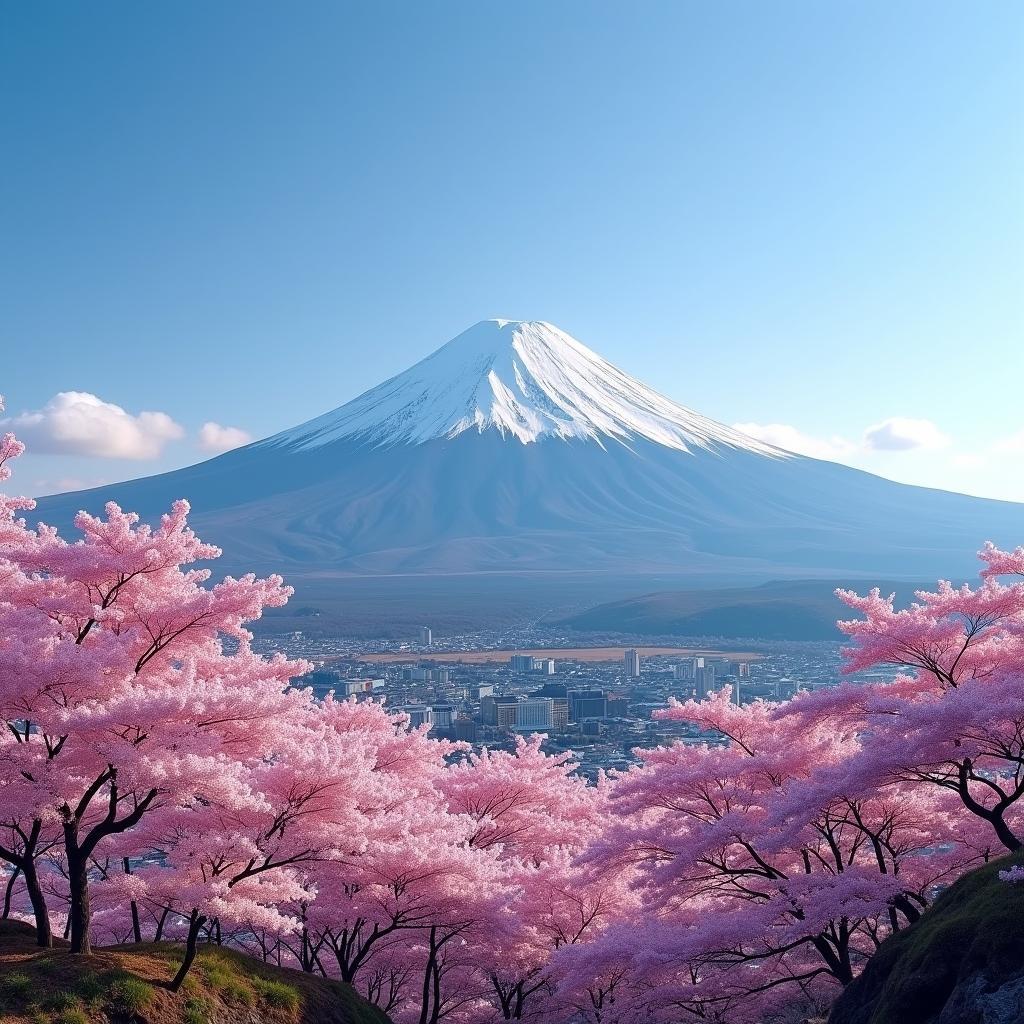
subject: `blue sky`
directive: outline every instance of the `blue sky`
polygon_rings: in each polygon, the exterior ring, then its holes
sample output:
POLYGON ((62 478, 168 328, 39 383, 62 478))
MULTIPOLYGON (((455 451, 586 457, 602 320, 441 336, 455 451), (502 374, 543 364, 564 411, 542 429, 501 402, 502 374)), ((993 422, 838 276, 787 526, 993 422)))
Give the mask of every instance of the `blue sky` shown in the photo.
POLYGON ((769 438, 903 480, 1024 500, 1024 410, 1018 385, 1024 364, 1024 7, 1017 3, 528 3, 221 3, 7 4, 0 14, 0 130, 3 134, 0 377, 9 417, 38 439, 14 480, 30 493, 141 475, 192 461, 245 436, 263 436, 345 402, 486 316, 549 320, 674 399, 769 438), (91 426, 67 438, 70 415, 84 415, 91 426))

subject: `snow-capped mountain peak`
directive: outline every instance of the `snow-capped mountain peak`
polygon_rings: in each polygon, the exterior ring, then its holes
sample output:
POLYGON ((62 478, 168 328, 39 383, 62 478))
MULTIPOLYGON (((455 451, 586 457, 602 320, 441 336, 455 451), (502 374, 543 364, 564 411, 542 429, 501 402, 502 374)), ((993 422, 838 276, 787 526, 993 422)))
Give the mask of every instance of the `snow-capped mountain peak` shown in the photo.
POLYGON ((415 365, 333 411, 270 438, 263 444, 307 450, 352 437, 380 447, 454 437, 468 431, 494 431, 527 445, 544 437, 625 443, 638 437, 678 450, 731 448, 782 458, 787 454, 679 405, 618 369, 563 331, 546 322, 493 319, 476 324, 415 365))

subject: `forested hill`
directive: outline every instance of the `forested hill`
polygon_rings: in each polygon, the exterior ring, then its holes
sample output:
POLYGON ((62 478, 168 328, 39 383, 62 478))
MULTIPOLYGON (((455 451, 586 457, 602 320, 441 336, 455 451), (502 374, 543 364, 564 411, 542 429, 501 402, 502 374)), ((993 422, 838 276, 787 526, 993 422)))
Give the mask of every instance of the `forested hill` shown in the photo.
POLYGON ((846 609, 833 593, 837 587, 863 592, 877 585, 884 594, 896 592, 898 608, 913 599, 913 592, 925 584, 905 581, 870 583, 863 580, 803 580, 770 582, 757 587, 707 590, 673 590, 656 592, 598 605, 562 620, 564 624, 581 631, 619 632, 652 635, 721 636, 806 641, 842 639, 835 621, 846 616, 846 609))

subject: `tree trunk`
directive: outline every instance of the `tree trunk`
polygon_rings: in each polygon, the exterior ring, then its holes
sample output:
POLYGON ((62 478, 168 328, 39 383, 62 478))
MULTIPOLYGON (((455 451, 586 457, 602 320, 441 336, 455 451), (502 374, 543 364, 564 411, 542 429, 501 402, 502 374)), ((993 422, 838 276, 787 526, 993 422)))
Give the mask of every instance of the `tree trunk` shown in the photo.
POLYGON ((39 882, 35 861, 30 858, 23 869, 26 887, 33 910, 36 932, 36 944, 42 948, 50 948, 52 944, 52 932, 45 897, 39 882))
MULTIPOLYGON (((134 943, 142 943, 142 938, 140 920, 137 902, 131 899, 130 904, 134 943)), ((125 874, 130 876, 132 874, 129 857, 123 857, 123 869, 125 874)))
POLYGON ((87 860, 78 853, 76 844, 68 843, 67 848, 67 864, 70 893, 70 928, 71 954, 91 955, 90 928, 91 918, 87 860))
POLYGON ((8 881, 5 891, 2 919, 7 920, 10 915, 11 906, 13 891, 21 872, 20 866, 15 866, 8 881))
POLYGON ((198 938, 201 930, 206 921, 206 917, 200 914, 198 910, 193 909, 190 918, 185 955, 179 970, 169 984, 170 991, 177 992, 187 976, 193 964, 197 954, 198 938))

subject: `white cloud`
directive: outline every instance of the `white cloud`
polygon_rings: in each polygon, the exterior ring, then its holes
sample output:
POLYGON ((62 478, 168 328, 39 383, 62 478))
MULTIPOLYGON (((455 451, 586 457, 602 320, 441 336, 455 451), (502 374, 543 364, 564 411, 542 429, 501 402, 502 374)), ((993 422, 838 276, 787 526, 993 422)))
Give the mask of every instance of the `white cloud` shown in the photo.
POLYGON ((26 443, 33 454, 79 455, 138 460, 158 458, 167 442, 184 437, 184 429, 165 413, 145 411, 135 415, 90 393, 69 391, 57 394, 41 409, 0 420, 0 429, 11 429, 26 443))
POLYGON ((830 461, 840 461, 854 454, 857 450, 857 445, 841 437, 836 436, 828 439, 813 437, 788 424, 761 424, 749 422, 733 424, 733 428, 757 439, 794 453, 830 461))
POLYGON ((224 426, 212 421, 205 422, 199 432, 199 446, 206 451, 216 453, 224 452, 248 444, 252 439, 250 434, 244 430, 236 427, 224 426))
POLYGON ((950 440, 931 420, 894 417, 872 426, 868 427, 864 434, 864 448, 873 451, 905 451, 917 449, 938 449, 948 447, 950 440))
POLYGON ((44 478, 38 478, 34 480, 30 494, 36 497, 73 491, 83 490, 108 484, 115 481, 107 477, 86 478, 73 476, 66 476, 54 479, 44 478))
POLYGON ((1000 440, 996 442, 993 446, 994 451, 1000 454, 1024 454, 1024 429, 1014 434, 1000 440))

